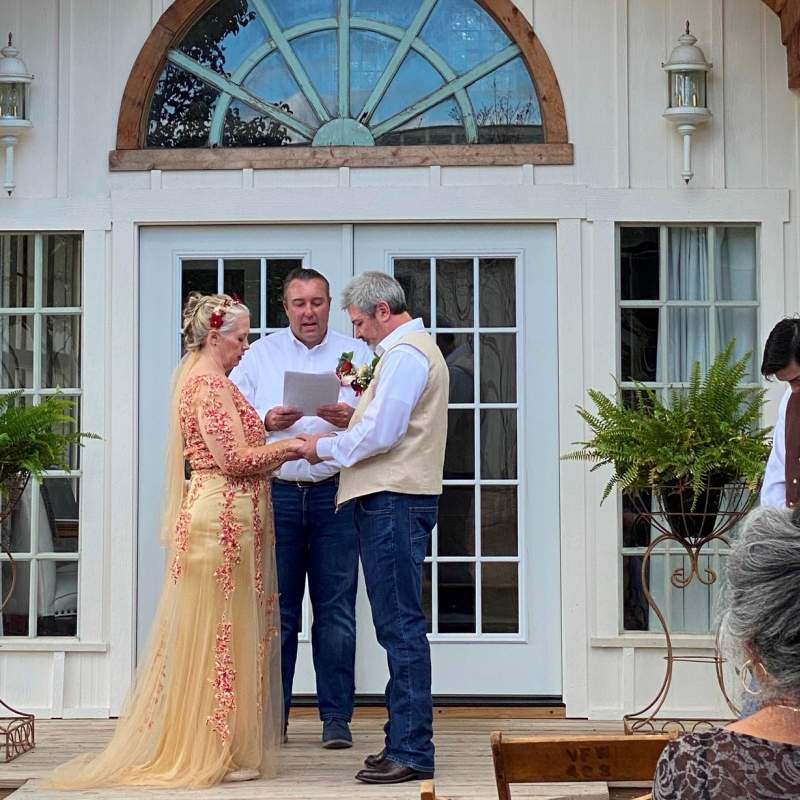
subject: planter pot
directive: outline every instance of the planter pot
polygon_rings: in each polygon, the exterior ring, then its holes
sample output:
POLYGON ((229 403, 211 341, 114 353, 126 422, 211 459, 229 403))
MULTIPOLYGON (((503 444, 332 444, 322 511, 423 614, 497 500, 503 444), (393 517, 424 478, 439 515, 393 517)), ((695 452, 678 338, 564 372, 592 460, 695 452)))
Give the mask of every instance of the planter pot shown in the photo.
POLYGON ((713 534, 718 526, 718 517, 726 487, 735 479, 726 473, 711 473, 705 488, 695 497, 690 482, 685 479, 669 482, 658 489, 658 501, 662 508, 664 516, 673 534, 679 539, 694 543, 707 538, 713 534))

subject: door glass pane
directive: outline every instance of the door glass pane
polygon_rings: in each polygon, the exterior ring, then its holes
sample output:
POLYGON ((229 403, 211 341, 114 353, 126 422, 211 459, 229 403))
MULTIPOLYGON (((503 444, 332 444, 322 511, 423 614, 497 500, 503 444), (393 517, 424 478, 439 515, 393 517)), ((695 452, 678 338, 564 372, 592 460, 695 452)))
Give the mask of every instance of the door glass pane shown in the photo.
POLYGON ((42 320, 43 335, 42 350, 42 385, 48 388, 79 388, 80 317, 76 315, 67 315, 63 316, 44 316, 42 320))
POLYGON ((259 327, 260 323, 261 303, 260 280, 260 259, 225 259, 223 276, 225 293, 238 296, 249 309, 251 318, 251 327, 259 327))
POLYGON ((480 299, 480 326, 485 327, 515 327, 516 321, 515 258, 484 258, 479 261, 480 299))
POLYGON ((54 234, 43 236, 44 256, 43 270, 44 306, 76 307, 81 305, 81 239, 72 235, 62 235, 54 234))
POLYGON ((620 231, 620 296, 622 300, 658 300, 660 296, 659 282, 660 278, 660 262, 659 258, 660 242, 660 232, 658 227, 622 227, 620 231))
POLYGON ((668 296, 670 300, 708 300, 708 241, 706 228, 669 228, 668 279, 669 292, 668 296))
POLYGON ((267 328, 280 328, 288 326, 288 319, 283 304, 283 288, 285 279, 291 271, 302 266, 302 259, 269 259, 267 263, 267 328))
POLYGON ((694 362, 699 361, 703 372, 707 367, 709 362, 708 311, 704 308, 669 308, 669 338, 668 357, 670 381, 684 382, 689 380, 694 362))
POLYGON ((473 323, 474 290, 473 285, 473 259, 437 259, 436 264, 437 301, 436 320, 437 327, 442 328, 472 327, 473 323))
POLYGON ((482 633, 519 633, 518 563, 482 563, 482 633))
POLYGON ((516 403, 516 334, 480 334, 480 340, 481 351, 480 356, 481 371, 480 382, 481 402, 490 403, 516 403))
POLYGON ((718 352, 724 348, 730 340, 735 339, 735 345, 732 357, 737 359, 750 352, 749 369, 742 380, 755 383, 758 379, 756 360, 757 356, 757 308, 716 308, 717 320, 717 339, 716 348, 718 352))
POLYGON ((466 480, 475 478, 474 455, 474 426, 475 412, 470 409, 449 409, 448 414, 448 427, 444 463, 444 478, 466 480))
POLYGON ((33 388, 33 316, 0 315, 0 357, 2 361, 2 371, 0 375, 0 388, 16 389, 21 388, 33 388))
POLYGON ((0 636, 27 636, 29 632, 30 562, 16 560, 13 565, 8 561, 2 561, 0 568, 0 603, 8 597, 8 601, 0 615, 0 636), (12 570, 16 570, 16 576, 12 578, 12 570))
POLYGON ((206 295, 218 292, 218 263, 216 259, 183 259, 182 264, 182 308, 186 302, 190 293, 196 291, 206 295))
POLYGON ((518 551, 517 486, 482 486, 481 491, 481 556, 516 556, 518 551))
POLYGON ((658 380, 659 309, 645 308, 624 308, 620 310, 621 320, 621 380, 626 381, 636 380, 645 382, 658 380))
POLYGON ((409 313, 415 318, 421 317, 426 328, 430 327, 431 321, 430 305, 431 307, 430 259, 423 258, 415 259, 394 259, 393 264, 394 276, 404 289, 409 313))
POLYGON ((38 552, 78 552, 79 534, 79 482, 77 478, 60 477, 45 479, 41 484, 39 490, 41 498, 38 531, 38 552))
POLYGON ((34 236, 6 234, 0 237, 0 307, 31 307, 35 306, 34 287, 34 236))
POLYGON ((78 586, 78 561, 39 560, 38 565, 38 609, 37 632, 39 636, 75 636, 77 632, 78 586))
POLYGON ((756 300, 756 283, 755 279, 756 255, 756 230, 751 227, 718 227, 716 233, 715 278, 716 296, 718 300, 756 300))
POLYGON ((486 409, 481 411, 481 477, 485 479, 515 479, 517 475, 517 412, 513 409, 486 409))
POLYGON ((11 554, 31 553, 31 530, 33 497, 36 492, 33 481, 29 480, 22 495, 17 502, 11 514, 3 521, 2 528, 3 545, 11 554))
POLYGON ((474 403, 474 336, 470 334, 456 334, 447 332, 437 334, 436 341, 445 359, 449 374, 449 404, 455 404, 474 403))
MULTIPOLYGON (((64 434, 73 433, 79 429, 80 411, 80 398, 75 396, 69 396, 68 399, 72 403, 72 407, 66 410, 65 414, 70 417, 70 421, 66 423, 62 423, 54 426, 54 431, 64 434)), ((66 456, 66 460, 70 468, 74 470, 80 468, 81 447, 76 443, 68 445, 66 456)))
POLYGON ((471 486, 445 486, 439 502, 438 523, 438 556, 471 556, 475 554, 475 488, 471 486))
POLYGON ((455 563, 439 562, 438 567, 438 623, 439 633, 474 633, 476 625, 475 618, 475 563, 455 563))

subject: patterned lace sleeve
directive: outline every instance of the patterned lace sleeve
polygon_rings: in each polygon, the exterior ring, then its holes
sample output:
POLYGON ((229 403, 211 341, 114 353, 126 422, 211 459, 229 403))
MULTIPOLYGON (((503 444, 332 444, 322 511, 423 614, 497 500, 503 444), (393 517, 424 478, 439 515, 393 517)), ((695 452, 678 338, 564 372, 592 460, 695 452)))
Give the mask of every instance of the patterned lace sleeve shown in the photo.
POLYGON ((661 755, 657 763, 656 773, 652 793, 652 800, 676 800, 675 786, 674 782, 675 774, 675 759, 678 748, 677 742, 670 742, 661 755))
POLYGON ((200 432, 206 446, 223 473, 233 476, 263 475, 278 468, 290 455, 290 448, 283 442, 258 446, 249 446, 245 439, 242 423, 233 401, 232 391, 223 379, 203 383, 198 387, 194 401, 200 432))

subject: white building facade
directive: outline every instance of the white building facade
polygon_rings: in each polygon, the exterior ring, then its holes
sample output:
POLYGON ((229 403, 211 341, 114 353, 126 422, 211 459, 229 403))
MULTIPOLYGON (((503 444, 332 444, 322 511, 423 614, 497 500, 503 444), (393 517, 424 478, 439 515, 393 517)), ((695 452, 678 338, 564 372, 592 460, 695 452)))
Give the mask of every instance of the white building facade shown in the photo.
MULTIPOLYGON (((18 565, 0 633, 0 698, 40 716, 101 717, 118 714, 154 609, 163 567, 157 529, 169 373, 180 356, 179 323, 182 299, 190 289, 236 291, 251 308, 254 339, 285 324, 278 297, 283 274, 302 263, 327 274, 336 296, 354 273, 379 268, 395 274, 447 357, 451 378, 446 484, 424 580, 437 696, 464 702, 565 702, 567 715, 612 719, 646 706, 664 678, 663 640, 643 599, 639 566, 649 535, 621 497, 599 503, 606 476, 559 457, 587 432, 575 411, 591 386, 613 392, 615 381, 643 380, 657 388, 684 383, 695 358, 705 363, 732 337, 739 352, 755 350, 751 382, 757 382, 761 345, 776 319, 800 309, 799 94, 787 87, 787 56, 778 15, 761 0, 456 0, 175 0, 0 0, 0 31, 10 30, 32 74, 29 133, 15 149, 15 192, 0 199, 0 391, 19 389, 32 401, 60 388, 77 400, 81 429, 101 435, 72 456, 75 469, 32 486, 1 534, 18 565), (683 183, 681 140, 666 119, 666 61, 687 20, 710 62, 708 123, 693 138, 694 178, 683 183)), ((714 588, 676 592, 666 580, 682 556, 661 551, 649 573, 650 588, 666 607, 680 653, 711 655, 714 588)), ((665 712, 709 717, 726 711, 709 664, 679 664, 665 712)), ((386 667, 360 596, 356 691, 365 697, 382 693, 386 667)), ((307 641, 295 689, 314 693, 307 641)), ((336 308, 330 324, 349 333, 347 316, 336 308)), ((771 422, 780 388, 772 387, 765 422, 771 422)), ((10 585, 8 556, 2 554, 2 588, 10 585)), ((709 567, 724 565, 723 550, 708 554, 709 567)))

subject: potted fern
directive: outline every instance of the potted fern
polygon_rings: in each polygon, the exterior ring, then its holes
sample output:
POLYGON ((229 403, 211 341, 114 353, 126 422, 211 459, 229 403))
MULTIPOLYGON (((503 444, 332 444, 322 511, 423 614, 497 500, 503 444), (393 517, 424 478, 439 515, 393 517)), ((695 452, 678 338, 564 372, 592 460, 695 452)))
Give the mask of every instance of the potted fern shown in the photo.
POLYGON ((605 487, 601 502, 616 488, 635 496, 653 491, 675 536, 697 541, 711 534, 726 485, 739 484, 748 507, 754 501, 770 448, 769 429, 759 426, 765 390, 740 385, 749 367, 750 355, 731 361, 734 342, 730 342, 717 356, 703 377, 699 362, 694 363, 688 388, 671 390, 666 404, 655 391, 638 383, 628 403, 593 389, 587 393, 597 408, 594 413, 580 406, 577 411, 592 431, 592 439, 577 443, 581 448, 563 457, 593 462, 592 471, 609 464, 614 472, 605 487))
POLYGON ((83 438, 99 438, 93 434, 68 430, 74 421, 68 413, 74 404, 62 395, 43 396, 38 404, 28 406, 22 402, 20 391, 0 395, 0 522, 8 516, 21 495, 30 476, 41 479, 47 469, 61 469, 69 471, 68 448, 72 445, 81 445, 83 438))

